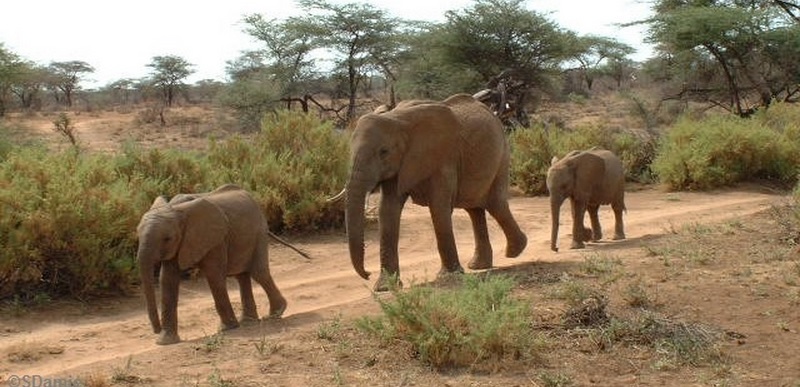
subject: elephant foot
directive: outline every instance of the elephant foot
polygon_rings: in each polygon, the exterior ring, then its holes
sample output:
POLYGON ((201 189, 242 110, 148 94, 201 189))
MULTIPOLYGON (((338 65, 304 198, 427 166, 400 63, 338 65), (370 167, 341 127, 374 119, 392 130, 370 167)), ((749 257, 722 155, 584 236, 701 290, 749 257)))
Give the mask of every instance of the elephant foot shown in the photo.
POLYGON ((229 323, 222 322, 220 325, 219 330, 221 331, 225 331, 238 328, 240 325, 238 321, 234 321, 232 322, 227 322, 229 323))
POLYGON ((624 233, 615 233, 613 240, 622 240, 626 239, 626 237, 624 233))
POLYGON ((585 244, 581 241, 579 241, 573 240, 570 247, 572 249, 581 249, 585 248, 585 244))
POLYGON ((239 319, 239 323, 242 325, 251 325, 254 323, 259 321, 259 319, 257 315, 252 315, 248 314, 246 315, 242 315, 239 319))
POLYGON ((167 345, 179 343, 181 340, 177 333, 171 332, 162 331, 159 337, 156 341, 156 344, 161 345, 167 345))
POLYGON ((285 300, 281 302, 270 303, 270 312, 268 316, 268 318, 273 319, 277 319, 281 317, 285 311, 287 306, 287 304, 285 300))
POLYGON ((596 241, 602 238, 602 233, 600 232, 597 233, 596 239, 592 229, 586 228, 584 228, 582 237, 581 241, 583 242, 592 241, 596 241))
POLYGON ((403 287, 403 283, 399 278, 399 274, 389 274, 382 271, 377 281, 374 286, 374 292, 383 292, 400 289, 403 287))
POLYGON ((468 264, 468 268, 472 270, 479 270, 488 269, 493 266, 491 257, 489 258, 484 258, 474 257, 468 264))
POLYGON ((526 247, 528 242, 527 237, 524 233, 520 233, 517 237, 512 239, 510 237, 506 249, 505 256, 509 258, 515 258, 519 256, 523 252, 526 247))

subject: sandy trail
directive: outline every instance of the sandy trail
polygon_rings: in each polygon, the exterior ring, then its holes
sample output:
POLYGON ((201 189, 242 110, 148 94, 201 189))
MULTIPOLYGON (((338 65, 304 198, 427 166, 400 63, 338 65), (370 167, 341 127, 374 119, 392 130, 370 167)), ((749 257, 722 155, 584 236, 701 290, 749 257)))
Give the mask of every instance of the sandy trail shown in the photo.
MULTIPOLYGON (((70 374, 93 364, 115 360, 124 363, 124 359, 150 351, 168 351, 174 347, 194 345, 215 332, 219 321, 203 279, 182 283, 179 306, 179 332, 184 342, 176 346, 160 347, 153 344, 156 336, 151 332, 142 301, 138 296, 97 301, 88 306, 73 304, 54 306, 50 309, 32 311, 19 317, 3 316, 0 320, 0 354, 29 351, 38 352, 40 357, 32 361, 14 362, 6 355, 0 358, 0 377, 17 374, 40 375, 70 374)), ((295 244, 311 254, 314 260, 308 261, 280 245, 271 245, 271 262, 273 274, 289 303, 284 319, 275 324, 271 334, 317 322, 339 309, 370 303, 372 281, 361 280, 350 265, 344 232, 293 239, 295 244)), ((636 247, 644 237, 666 233, 689 224, 716 221, 750 214, 786 200, 785 196, 774 194, 762 189, 748 188, 701 193, 667 193, 651 188, 627 193, 626 241, 602 242, 604 247, 636 247)), ((505 241, 495 222, 490 221, 490 232, 495 253, 495 266, 500 268, 533 261, 555 261, 573 259, 581 252, 568 250, 571 226, 568 203, 562 206, 562 224, 559 239, 560 253, 549 251, 549 206, 547 197, 513 197, 511 206, 522 228, 529 235, 529 246, 518 259, 502 258, 505 241)), ((407 284, 433 279, 439 268, 439 259, 427 209, 409 203, 403 213, 400 247, 401 280, 407 284)), ((455 232, 463 266, 469 260, 473 247, 471 228, 465 211, 456 210, 454 217, 455 232)), ((373 224, 367 235, 367 270, 378 273, 376 229, 373 224)), ((601 222, 607 236, 613 228, 613 216, 609 207, 601 207, 601 222)), ((261 314, 267 310, 263 291, 255 290, 261 314)), ((238 287, 232 279, 230 286, 231 299, 238 303, 238 287)))

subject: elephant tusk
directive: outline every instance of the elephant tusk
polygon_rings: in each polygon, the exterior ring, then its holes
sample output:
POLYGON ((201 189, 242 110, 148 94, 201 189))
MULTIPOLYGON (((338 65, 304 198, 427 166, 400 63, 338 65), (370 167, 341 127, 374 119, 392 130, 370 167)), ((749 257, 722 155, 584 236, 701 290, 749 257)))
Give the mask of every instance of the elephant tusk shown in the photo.
POLYGON ((327 199, 326 198, 326 202, 336 202, 340 200, 345 197, 346 193, 346 188, 343 188, 341 191, 334 196, 327 199))

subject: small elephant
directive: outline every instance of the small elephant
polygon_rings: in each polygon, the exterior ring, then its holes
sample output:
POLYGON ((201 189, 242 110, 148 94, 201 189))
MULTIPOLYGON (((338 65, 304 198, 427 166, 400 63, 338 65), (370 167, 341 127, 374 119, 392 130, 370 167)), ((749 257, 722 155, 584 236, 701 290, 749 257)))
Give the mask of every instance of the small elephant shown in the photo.
POLYGON ((502 124, 485 105, 466 94, 458 94, 441 101, 404 101, 392 110, 383 109, 360 117, 351 137, 351 171, 346 187, 346 225, 351 262, 356 272, 366 280, 371 274, 364 269, 364 215, 365 197, 380 188, 381 196, 379 212, 381 274, 374 288, 378 291, 386 290, 399 271, 398 244, 401 212, 409 196, 415 204, 429 207, 442 265, 440 273, 463 272, 459 259, 453 232, 452 215, 453 208, 464 208, 472 221, 476 249, 468 268, 485 269, 492 267, 493 253, 489 238, 486 217, 486 211, 497 220, 507 239, 505 256, 516 257, 526 248, 527 240, 509 209, 508 200, 510 155, 502 124))
POLYGON ((271 317, 280 317, 288 304, 275 284, 269 271, 268 256, 268 242, 269 234, 266 221, 258 205, 248 192, 234 185, 225 185, 209 193, 180 195, 168 203, 163 197, 157 197, 150 209, 143 215, 137 229, 139 241, 137 257, 140 267, 141 280, 149 317, 154 333, 160 334, 156 344, 165 345, 180 342, 177 327, 177 304, 181 270, 197 266, 207 279, 221 322, 221 330, 237 328, 239 324, 231 305, 226 285, 226 276, 235 276, 238 281, 243 309, 242 320, 257 320, 258 316, 252 290, 251 277, 266 291, 269 302, 271 317), (153 267, 161 263, 160 287, 161 291, 161 318, 159 319, 155 296, 153 267))
POLYGON ((584 241, 596 241, 602 239, 602 232, 598 217, 599 205, 611 204, 615 217, 615 227, 614 240, 625 239, 622 214, 625 210, 624 195, 624 172, 621 160, 610 151, 593 148, 585 151, 572 151, 560 160, 554 157, 548 170, 546 184, 550 194, 551 220, 551 250, 558 251, 557 243, 560 209, 561 205, 566 198, 570 198, 572 211, 573 231, 571 249, 585 248, 584 241), (586 229, 583 222, 584 214, 588 209, 592 229, 586 229))

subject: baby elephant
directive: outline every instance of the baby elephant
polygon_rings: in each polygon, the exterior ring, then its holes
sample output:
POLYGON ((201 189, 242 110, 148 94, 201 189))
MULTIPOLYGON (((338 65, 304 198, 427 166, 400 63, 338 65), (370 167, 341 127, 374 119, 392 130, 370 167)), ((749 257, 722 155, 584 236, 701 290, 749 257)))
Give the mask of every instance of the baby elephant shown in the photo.
POLYGON ((149 210, 143 215, 137 229, 139 240, 137 255, 140 267, 141 280, 149 317, 154 333, 161 333, 156 343, 163 345, 180 342, 177 330, 177 304, 181 270, 197 266, 206 277, 224 330, 238 327, 239 323, 231 306, 226 285, 226 276, 235 276, 239 284, 243 309, 242 320, 257 320, 258 316, 252 290, 251 277, 266 291, 269 300, 271 317, 280 317, 286 307, 286 302, 270 275, 268 261, 268 244, 269 234, 266 221, 258 205, 248 192, 234 185, 226 185, 208 193, 179 195, 169 203, 162 196, 156 199, 149 210), (161 262, 160 286, 161 290, 161 318, 159 319, 154 290, 154 266, 161 262))
POLYGON ((548 170, 546 183, 550 194, 550 201, 552 225, 551 232, 551 250, 558 251, 557 242, 560 208, 566 197, 571 199, 573 227, 573 239, 571 249, 585 248, 584 242, 589 240, 596 241, 603 237, 598 217, 599 205, 611 204, 615 217, 615 227, 614 240, 625 239, 622 214, 625 209, 624 198, 624 173, 622 163, 618 157, 608 150, 593 148, 585 151, 572 151, 560 160, 554 157, 548 170), (587 209, 591 220, 592 230, 584 228, 584 213, 587 209))

